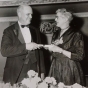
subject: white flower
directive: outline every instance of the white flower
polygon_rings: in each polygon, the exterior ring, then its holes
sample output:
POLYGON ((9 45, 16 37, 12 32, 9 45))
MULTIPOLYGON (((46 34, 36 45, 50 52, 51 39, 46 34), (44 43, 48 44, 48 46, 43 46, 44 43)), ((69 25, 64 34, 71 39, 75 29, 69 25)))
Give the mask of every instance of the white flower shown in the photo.
POLYGON ((32 81, 31 81, 28 86, 28 88, 37 88, 38 85, 32 81))
POLYGON ((26 78, 24 78, 21 83, 29 88, 37 88, 37 86, 36 81, 35 83, 32 79, 26 78))
POLYGON ((58 84, 57 83, 54 77, 51 77, 52 83, 54 85, 58 84))
POLYGON ((40 82, 41 80, 41 78, 36 76, 30 80, 36 83, 40 82))
POLYGON ((38 73, 36 71, 35 73, 35 77, 38 77, 38 73))
POLYGON ((29 70, 27 73, 29 77, 30 78, 35 76, 36 75, 38 74, 34 71, 33 70, 29 70))
POLYGON ((43 82, 38 84, 38 88, 48 88, 48 84, 47 83, 43 81, 43 82))
POLYGON ((72 85, 72 88, 83 88, 80 84, 76 83, 72 85))
POLYGON ((60 82, 59 84, 58 82, 58 88, 64 88, 65 84, 64 86, 64 83, 60 82))
POLYGON ((50 88, 58 88, 58 86, 54 85, 50 85, 50 88))
POLYGON ((31 71, 27 71, 29 72, 27 73, 29 77, 30 78, 24 78, 21 83, 23 84, 21 85, 24 85, 28 87, 29 88, 37 88, 38 84, 41 80, 41 79, 42 78, 38 77, 38 73, 32 70, 29 70, 31 71))
POLYGON ((8 88, 12 87, 10 83, 7 83, 3 85, 3 88, 8 88))
POLYGON ((68 85, 64 86, 64 88, 74 88, 71 86, 66 86, 68 85))
POLYGON ((50 83, 52 83, 51 77, 46 77, 44 80, 45 82, 49 84, 50 83))
POLYGON ((13 88, 16 88, 18 86, 15 84, 14 83, 13 88))
POLYGON ((0 88, 3 88, 4 83, 0 83, 0 88))
POLYGON ((29 78, 24 78, 21 83, 24 85, 27 85, 25 86, 29 87, 31 80, 30 82, 29 78))
POLYGON ((55 78, 53 77, 46 77, 44 81, 49 84, 56 85, 57 84, 55 78))

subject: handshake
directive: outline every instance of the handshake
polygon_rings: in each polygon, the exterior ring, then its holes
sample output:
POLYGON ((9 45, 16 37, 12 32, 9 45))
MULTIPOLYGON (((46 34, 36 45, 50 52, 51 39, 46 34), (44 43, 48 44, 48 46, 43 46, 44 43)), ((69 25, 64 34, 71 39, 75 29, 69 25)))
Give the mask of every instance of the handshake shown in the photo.
POLYGON ((52 45, 49 45, 37 44, 33 42, 29 43, 26 43, 26 49, 28 50, 32 50, 39 49, 42 48, 47 49, 52 45))

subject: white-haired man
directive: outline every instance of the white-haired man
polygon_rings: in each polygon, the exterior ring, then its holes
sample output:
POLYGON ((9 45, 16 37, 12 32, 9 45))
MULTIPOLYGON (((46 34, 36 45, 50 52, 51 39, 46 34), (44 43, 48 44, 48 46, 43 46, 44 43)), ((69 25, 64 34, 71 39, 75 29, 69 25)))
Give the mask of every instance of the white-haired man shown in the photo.
POLYGON ((38 30, 30 25, 32 18, 32 16, 33 12, 31 7, 27 5, 20 5, 17 9, 18 21, 19 22, 17 22, 4 30, 2 39, 1 44, 1 52, 4 57, 7 57, 6 65, 4 71, 3 80, 6 84, 6 82, 10 82, 13 86, 14 83, 20 82, 23 78, 27 77, 27 71, 29 70, 33 70, 37 72, 38 72, 42 79, 44 78, 45 69, 44 64, 44 60, 42 50, 39 49, 44 45, 41 44, 39 30, 38 30))

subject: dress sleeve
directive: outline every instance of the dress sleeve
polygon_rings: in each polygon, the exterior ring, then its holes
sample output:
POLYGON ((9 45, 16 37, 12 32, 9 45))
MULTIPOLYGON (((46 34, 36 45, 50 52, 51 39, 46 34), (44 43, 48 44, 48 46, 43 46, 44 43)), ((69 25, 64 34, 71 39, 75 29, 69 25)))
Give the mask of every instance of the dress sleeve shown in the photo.
POLYGON ((26 47, 25 44, 18 43, 18 41, 16 41, 13 45, 13 38, 11 38, 12 36, 10 32, 12 31, 6 29, 3 33, 3 35, 1 43, 1 52, 2 56, 6 57, 10 57, 22 55, 27 53, 26 47))
POLYGON ((75 51, 71 51, 71 60, 74 60, 79 61, 83 59, 84 55, 84 45, 83 38, 81 34, 77 33, 76 35, 75 33, 74 39, 72 40, 74 40, 72 48, 73 46, 74 50, 75 51))

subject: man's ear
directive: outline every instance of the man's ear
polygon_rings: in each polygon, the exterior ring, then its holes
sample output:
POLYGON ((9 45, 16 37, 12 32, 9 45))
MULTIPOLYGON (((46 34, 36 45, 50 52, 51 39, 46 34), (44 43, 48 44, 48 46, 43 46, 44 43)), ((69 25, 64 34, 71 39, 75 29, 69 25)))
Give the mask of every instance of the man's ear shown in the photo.
POLYGON ((21 12, 18 12, 18 17, 21 17, 21 12))

